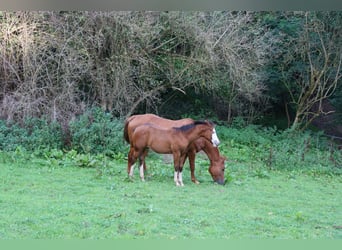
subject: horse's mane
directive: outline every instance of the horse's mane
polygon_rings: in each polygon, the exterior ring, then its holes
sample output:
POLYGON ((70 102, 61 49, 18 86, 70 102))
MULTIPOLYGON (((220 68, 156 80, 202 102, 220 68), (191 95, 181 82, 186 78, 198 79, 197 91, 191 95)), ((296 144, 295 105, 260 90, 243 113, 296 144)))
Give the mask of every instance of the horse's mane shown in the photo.
POLYGON ((198 125, 208 124, 212 124, 211 122, 205 121, 194 121, 193 123, 187 124, 180 127, 173 127, 175 130, 180 131, 186 131, 191 129, 198 125))

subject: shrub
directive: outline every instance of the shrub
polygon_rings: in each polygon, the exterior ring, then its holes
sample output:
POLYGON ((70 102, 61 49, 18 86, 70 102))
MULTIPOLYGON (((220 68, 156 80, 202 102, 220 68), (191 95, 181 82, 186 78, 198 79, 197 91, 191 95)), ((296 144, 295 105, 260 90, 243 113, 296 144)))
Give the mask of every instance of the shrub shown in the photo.
POLYGON ((26 136, 26 132, 24 129, 20 127, 16 124, 6 124, 6 122, 2 120, 0 122, 0 149, 4 151, 13 151, 18 147, 23 144, 23 141, 26 136))
POLYGON ((24 124, 20 125, 16 123, 6 124, 6 122, 1 120, 0 123, 0 150, 9 151, 14 151, 17 147, 22 147, 26 150, 31 151, 36 151, 56 149, 61 149, 63 145, 62 134, 62 130, 59 124, 54 122, 50 123, 46 120, 42 118, 31 118, 29 119, 25 119, 24 124))
POLYGON ((233 127, 229 128, 221 126, 217 126, 218 134, 222 142, 220 146, 220 150, 223 155, 227 156, 232 163, 231 165, 237 162, 243 163, 249 165, 255 173, 265 173, 260 169, 255 169, 262 167, 265 169, 284 170, 293 170, 318 173, 329 173, 340 174, 342 169, 342 153, 330 143, 323 134, 309 131, 301 132, 289 130, 279 131, 274 128, 265 128, 253 125, 246 126, 248 127, 238 129, 233 127))
POLYGON ((82 115, 77 119, 70 123, 70 128, 72 139, 72 148, 76 150, 81 153, 102 153, 106 155, 113 155, 118 153, 124 150, 126 146, 123 139, 123 121, 119 119, 113 117, 111 114, 104 112, 99 108, 93 108, 82 115))
POLYGON ((54 149, 61 149, 63 146, 63 134, 62 129, 60 124, 56 122, 49 123, 46 119, 31 118, 25 120, 24 127, 26 131, 27 136, 25 146, 27 150, 32 151, 38 150, 39 151, 43 150, 44 151, 54 149))

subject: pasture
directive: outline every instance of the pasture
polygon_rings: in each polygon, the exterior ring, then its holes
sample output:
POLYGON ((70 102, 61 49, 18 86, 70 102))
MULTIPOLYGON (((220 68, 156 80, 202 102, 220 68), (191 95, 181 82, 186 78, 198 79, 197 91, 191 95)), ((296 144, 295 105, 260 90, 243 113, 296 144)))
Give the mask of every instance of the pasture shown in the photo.
MULTIPOLYGON (((134 181, 127 179, 125 156, 110 159, 103 157, 99 160, 94 159, 94 167, 81 167, 71 161, 37 157, 33 154, 17 153, 0 153, 0 184, 1 192, 0 239, 165 239, 338 239, 342 239, 342 214, 341 179, 339 175, 317 175, 291 171, 268 170, 256 171, 256 167, 243 163, 235 163, 229 162, 226 175, 227 184, 223 186, 213 183, 210 175, 207 170, 208 162, 202 154, 197 157, 196 176, 201 183, 198 185, 191 183, 188 163, 184 168, 184 187, 176 187, 173 181, 173 166, 161 156, 152 154, 147 160, 149 171, 144 182, 140 181, 138 170, 134 172, 134 181)), ((78 156, 74 154, 69 159, 78 156)))

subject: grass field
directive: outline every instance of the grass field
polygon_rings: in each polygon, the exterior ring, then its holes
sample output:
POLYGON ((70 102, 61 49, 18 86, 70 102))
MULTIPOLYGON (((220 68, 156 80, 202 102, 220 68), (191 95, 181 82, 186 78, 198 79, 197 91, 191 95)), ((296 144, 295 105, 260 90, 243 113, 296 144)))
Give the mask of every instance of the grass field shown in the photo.
POLYGON ((205 160, 200 159, 196 171, 197 176, 202 184, 196 185, 190 181, 188 166, 184 170, 184 187, 176 187, 173 182, 173 167, 163 162, 161 158, 152 156, 148 162, 150 167, 149 176, 144 183, 140 181, 136 169, 134 181, 129 181, 126 176, 126 164, 123 159, 113 160, 107 163, 110 171, 103 173, 97 167, 87 168, 54 164, 44 159, 30 157, 26 159, 6 159, 4 154, 0 158, 0 186, 1 190, 0 239, 120 239, 125 238, 208 239, 271 239, 342 239, 342 182, 340 176, 314 176, 301 173, 281 171, 269 171, 257 172, 245 165, 237 163, 228 165, 229 183, 223 186, 212 183, 205 160))

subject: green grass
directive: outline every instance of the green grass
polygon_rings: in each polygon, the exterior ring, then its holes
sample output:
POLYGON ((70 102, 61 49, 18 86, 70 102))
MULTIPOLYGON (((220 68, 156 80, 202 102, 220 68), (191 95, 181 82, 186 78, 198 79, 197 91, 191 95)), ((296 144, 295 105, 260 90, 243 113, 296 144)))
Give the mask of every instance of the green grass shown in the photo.
POLYGON ((199 156, 196 173, 201 185, 194 185, 190 180, 188 166, 184 170, 184 187, 175 187, 173 180, 173 167, 163 162, 160 157, 151 156, 148 161, 150 171, 146 182, 141 182, 136 168, 134 181, 129 181, 126 176, 126 162, 122 159, 113 160, 107 163, 108 173, 100 172, 99 167, 83 168, 70 165, 53 164, 49 161, 32 156, 22 159, 14 158, 10 159, 3 153, 0 157, 0 187, 1 191, 0 202, 1 209, 0 218, 0 239, 130 239, 134 238, 199 239, 261 239, 342 239, 342 184, 341 177, 337 175, 310 175, 303 173, 284 171, 258 171, 255 167, 240 163, 229 163, 228 169, 229 183, 224 186, 213 184, 207 169, 207 162, 199 156))

